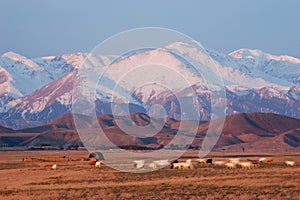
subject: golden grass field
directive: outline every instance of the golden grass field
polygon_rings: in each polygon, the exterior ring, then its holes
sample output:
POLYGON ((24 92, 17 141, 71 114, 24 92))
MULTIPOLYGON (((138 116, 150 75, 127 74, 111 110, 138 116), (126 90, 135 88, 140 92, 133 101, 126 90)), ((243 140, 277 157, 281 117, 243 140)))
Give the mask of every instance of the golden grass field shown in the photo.
MULTIPOLYGON (((88 152, 84 151, 0 151, 0 199, 106 199, 217 199, 291 199, 300 200, 300 153, 264 155, 255 154, 215 153, 210 154, 214 160, 225 160, 229 157, 240 156, 244 159, 248 158, 255 159, 264 156, 270 156, 275 160, 271 163, 265 163, 256 168, 250 169, 228 169, 222 166, 201 165, 197 164, 193 170, 163 169, 154 172, 133 174, 118 171, 105 166, 99 169, 90 165, 88 161, 65 161, 57 162, 52 161, 44 162, 39 161, 31 162, 23 162, 21 158, 28 157, 41 158, 54 156, 58 157, 63 156, 68 156, 73 159, 87 157, 88 152), (286 159, 296 161, 296 166, 287 166, 283 163, 286 159), (55 163, 57 164, 57 169, 53 170, 50 166, 55 163), (47 167, 41 167, 41 165, 50 165, 47 167)), ((180 159, 183 160, 193 157, 197 158, 197 152, 189 151, 180 159)))

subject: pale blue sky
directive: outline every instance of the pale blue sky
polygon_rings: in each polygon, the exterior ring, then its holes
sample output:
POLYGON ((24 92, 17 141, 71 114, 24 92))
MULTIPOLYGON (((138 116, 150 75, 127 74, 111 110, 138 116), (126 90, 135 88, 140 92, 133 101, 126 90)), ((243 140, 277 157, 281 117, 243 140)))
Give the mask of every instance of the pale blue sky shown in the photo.
POLYGON ((159 0, 143 1, 139 0, 115 1, 103 1, 89 0, 85 1, 67 0, 51 0, 47 1, 35 0, 0 0, 0 54, 9 51, 14 51, 28 57, 36 57, 50 55, 56 55, 81 51, 89 51, 100 42, 112 35, 125 30, 139 27, 150 26, 170 28, 186 34, 202 43, 205 47, 226 53, 243 47, 247 48, 258 49, 275 54, 287 54, 300 58, 300 0, 229 0, 183 1, 159 0))

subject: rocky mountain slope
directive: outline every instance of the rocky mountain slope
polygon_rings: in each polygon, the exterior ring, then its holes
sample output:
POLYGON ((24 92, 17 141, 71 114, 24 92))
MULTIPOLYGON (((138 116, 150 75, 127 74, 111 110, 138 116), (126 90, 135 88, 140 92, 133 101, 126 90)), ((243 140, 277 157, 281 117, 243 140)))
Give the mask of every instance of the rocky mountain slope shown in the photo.
MULTIPOLYGON (((300 120, 279 115, 262 113, 242 113, 226 117, 222 133, 215 147, 216 151, 239 151, 243 148, 249 151, 275 151, 279 152, 292 151, 300 151, 300 120)), ((39 146, 46 144, 56 147, 62 147, 67 148, 68 146, 83 145, 75 129, 76 125, 71 114, 66 114, 51 122, 38 127, 16 131, 6 130, 1 129, 0 140, 2 146, 5 143, 11 146, 39 146)), ((150 137, 137 137, 127 134, 120 129, 112 115, 99 115, 96 120, 86 116, 78 123, 84 123, 92 130, 99 123, 106 135, 114 144, 124 148, 134 147, 147 148, 158 148, 164 145, 171 144, 174 137, 177 133, 180 122, 172 119, 167 119, 162 129, 156 134, 150 137)), ((200 148, 209 126, 216 130, 220 124, 218 120, 208 122, 200 122, 197 133, 192 143, 190 148, 200 148)), ((152 120, 156 121, 143 113, 132 113, 131 118, 117 117, 121 123, 128 123, 132 120, 138 126, 145 126, 152 120)), ((192 131, 188 125, 182 129, 188 136, 192 131)))

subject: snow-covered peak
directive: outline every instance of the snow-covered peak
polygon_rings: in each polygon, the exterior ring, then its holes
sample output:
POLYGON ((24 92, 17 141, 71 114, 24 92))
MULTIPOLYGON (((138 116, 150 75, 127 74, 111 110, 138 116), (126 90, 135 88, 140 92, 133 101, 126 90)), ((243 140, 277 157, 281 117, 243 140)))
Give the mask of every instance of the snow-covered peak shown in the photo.
POLYGON ((79 68, 80 67, 82 62, 83 62, 84 56, 86 54, 79 52, 71 54, 65 54, 61 56, 62 60, 63 58, 67 64, 71 65, 75 68, 79 68))
POLYGON ((65 54, 57 56, 48 56, 32 59, 40 63, 44 61, 45 62, 49 61, 54 62, 63 62, 69 65, 71 65, 75 68, 81 67, 80 66, 84 58, 85 54, 85 53, 80 52, 76 52, 76 53, 69 54, 65 54))
MULTIPOLYGON (((175 90, 185 88, 186 84, 191 85, 201 82, 204 85, 206 85, 206 81, 202 77, 199 71, 195 70, 193 66, 188 64, 183 59, 178 57, 171 52, 162 48, 158 48, 160 49, 151 50, 127 57, 119 61, 112 64, 106 71, 107 76, 116 82, 127 77, 126 81, 120 83, 124 87, 129 88, 130 91, 132 87, 138 87, 141 83, 150 82, 167 86, 171 87, 175 90), (128 78, 133 75, 135 77, 128 78), (125 73, 126 77, 123 77, 125 73), (177 81, 180 80, 181 82, 177 81)), ((214 82, 210 82, 210 84, 214 85, 214 82)), ((207 79, 210 77, 206 77, 207 79)))
POLYGON ((267 53, 264 52, 260 50, 256 50, 252 49, 242 48, 243 49, 239 49, 228 54, 231 56, 238 59, 252 59, 269 60, 280 61, 284 61, 292 63, 296 63, 300 64, 300 59, 291 56, 285 55, 280 55, 278 56, 267 53))
POLYGON ((200 46, 204 51, 204 49, 201 45, 200 43, 196 43, 195 41, 190 41, 192 42, 175 42, 170 44, 165 47, 168 49, 179 49, 177 50, 181 49, 190 48, 195 48, 199 49, 200 46))
POLYGON ((240 49, 239 49, 228 54, 231 56, 235 58, 239 58, 238 59, 242 58, 246 58, 253 57, 251 58, 258 57, 266 54, 260 50, 256 50, 250 49, 242 48, 240 49))
MULTIPOLYGON (((282 56, 271 55, 271 54, 258 50, 247 49, 243 48, 235 51, 227 55, 213 51, 209 51, 210 56, 217 61, 224 67, 233 68, 240 71, 245 75, 249 76, 253 78, 260 78, 269 83, 272 84, 283 86, 291 86, 300 84, 300 80, 299 76, 300 72, 300 59, 282 55, 282 56)), ((264 83, 265 86, 259 85, 259 87, 269 86, 264 83)))
POLYGON ((5 53, 0 56, 2 62, 13 65, 16 64, 22 64, 26 66, 27 68, 31 68, 32 70, 39 71, 43 71, 43 68, 42 68, 36 63, 32 60, 18 54, 14 52, 10 51, 5 53))
POLYGON ((27 59, 26 57, 16 53, 12 51, 8 51, 8 52, 2 54, 0 57, 5 58, 3 57, 8 58, 15 61, 23 60, 27 60, 27 59))
POLYGON ((17 60, 25 57, 23 56, 22 56, 12 51, 9 51, 1 55, 1 57, 5 57, 9 58, 13 60, 17 60))
MULTIPOLYGON (((13 52, 8 52, 0 56, 0 66, 5 69, 6 75, 3 73, 2 77, 11 77, 6 79, 7 89, 4 90, 2 84, 2 91, 0 93, 11 93, 21 97, 24 95, 27 95, 58 78, 59 77, 65 74, 65 73, 58 75, 60 76, 55 76, 52 71, 45 68, 33 59, 29 59, 13 52)), ((57 66, 58 69, 62 66, 57 66)))

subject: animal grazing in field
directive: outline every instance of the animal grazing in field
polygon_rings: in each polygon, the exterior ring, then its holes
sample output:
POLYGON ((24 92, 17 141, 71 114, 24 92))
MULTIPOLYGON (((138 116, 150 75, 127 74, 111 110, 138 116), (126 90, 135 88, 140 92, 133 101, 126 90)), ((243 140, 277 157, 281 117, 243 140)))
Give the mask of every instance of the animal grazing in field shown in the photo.
POLYGON ((259 161, 259 162, 263 162, 267 159, 263 157, 264 158, 260 158, 259 161))
POLYGON ((232 169, 236 168, 236 164, 234 163, 228 162, 230 163, 225 163, 225 166, 230 169, 232 169))
POLYGON ((174 166, 173 165, 174 163, 178 163, 179 162, 176 158, 176 160, 171 161, 170 165, 170 169, 173 169, 174 166))
POLYGON ((186 160, 186 162, 180 162, 171 164, 173 165, 173 169, 194 169, 194 167, 192 163, 192 161, 193 160, 190 159, 186 160))
POLYGON ((143 160, 134 160, 136 161, 132 161, 134 162, 134 166, 136 169, 140 169, 144 168, 145 164, 145 161, 143 160))
POLYGON ((259 166, 259 160, 257 160, 248 159, 246 160, 250 162, 254 165, 252 166, 255 167, 259 166))
POLYGON ((159 167, 166 167, 170 165, 172 163, 168 160, 158 160, 153 162, 159 167))
POLYGON ((229 158, 230 163, 237 164, 235 165, 239 164, 240 160, 240 158, 229 158))
POLYGON ((255 166, 251 163, 253 162, 248 162, 250 161, 246 162, 239 162, 239 165, 244 169, 250 169, 255 166))
POLYGON ((102 165, 103 165, 102 161, 98 161, 95 163, 95 167, 100 168, 101 166, 102 165))
POLYGON ((285 161, 285 164, 288 166, 294 166, 295 164, 295 162, 293 161, 285 161))
POLYGON ((214 161, 213 164, 219 166, 221 166, 225 164, 225 161, 214 161))
POLYGON ((196 162, 200 164, 213 164, 213 159, 212 158, 206 159, 202 159, 198 158, 200 159, 195 159, 196 162))
POLYGON ((173 166, 172 169, 181 169, 181 162, 177 163, 173 163, 172 166, 173 166))
POLYGON ((259 162, 257 161, 253 161, 251 162, 253 165, 253 167, 258 167, 259 166, 259 162))
POLYGON ((206 160, 206 164, 213 164, 213 160, 214 159, 210 158, 206 160))
POLYGON ((57 169, 57 165, 55 164, 53 164, 51 168, 51 169, 56 170, 57 169))
POLYGON ((159 167, 163 168, 171 165, 171 162, 168 160, 156 160, 149 164, 149 167, 153 169, 157 169, 159 167))
POLYGON ((180 162, 176 159, 177 160, 173 160, 172 159, 171 164, 180 162))
POLYGON ((173 169, 194 169, 193 165, 190 163, 182 162, 178 162, 180 163, 174 163, 173 165, 173 169))
POLYGON ((181 165, 182 169, 194 169, 194 167, 192 163, 183 163, 183 165, 181 165))
POLYGON ((157 169, 157 167, 158 167, 156 163, 153 162, 148 165, 150 167, 148 168, 157 169))
POLYGON ((206 159, 196 159, 195 161, 200 164, 206 164, 206 159))

